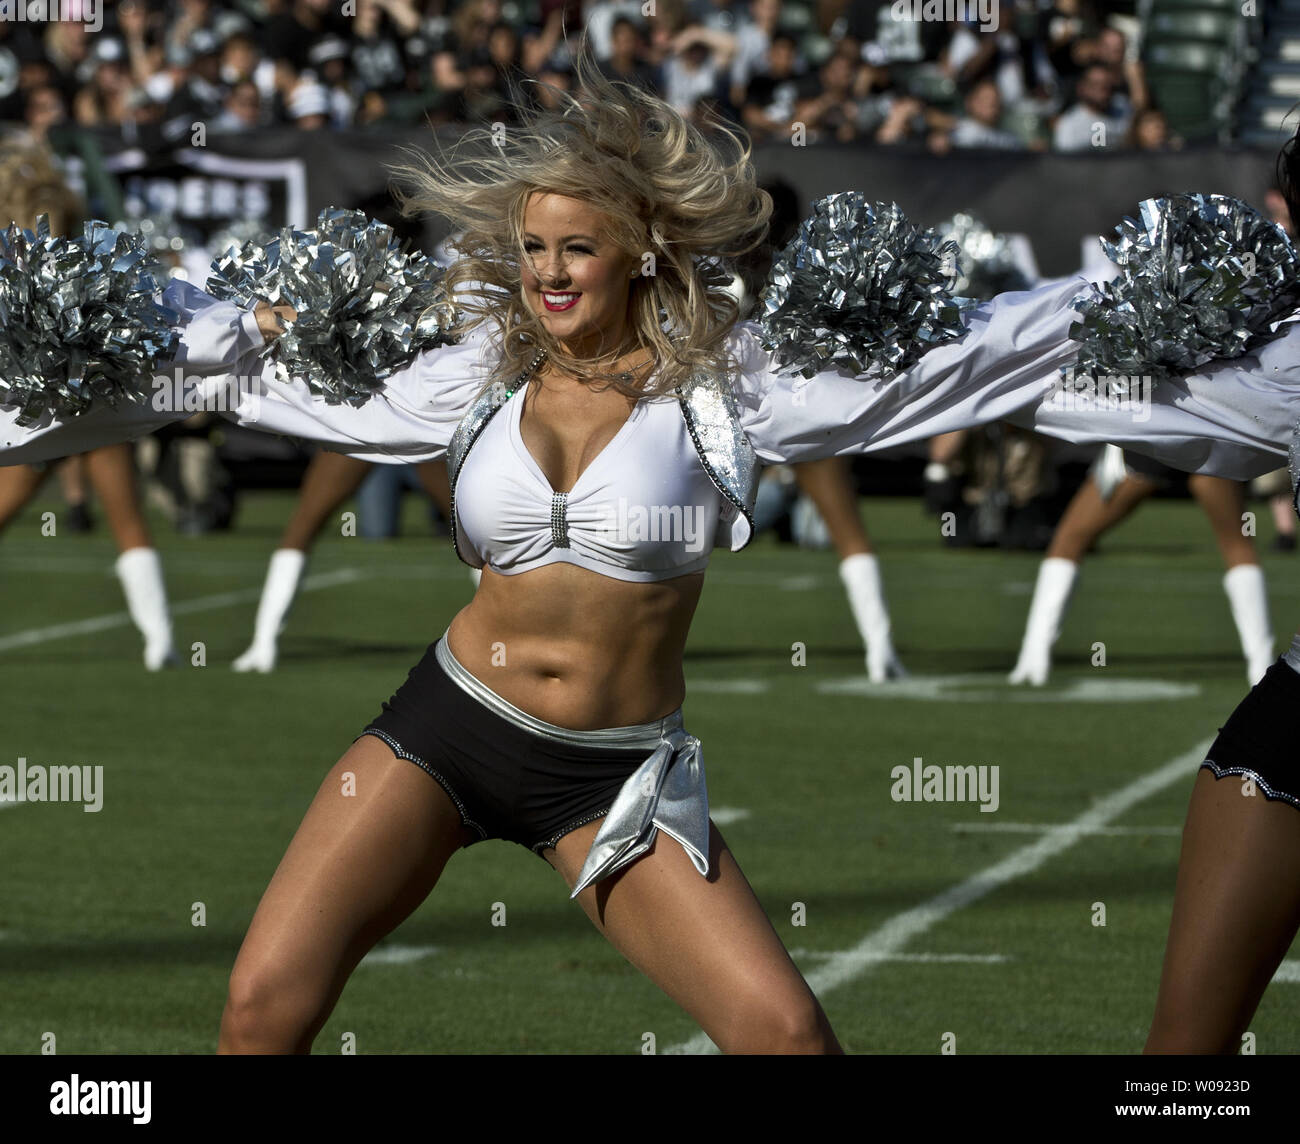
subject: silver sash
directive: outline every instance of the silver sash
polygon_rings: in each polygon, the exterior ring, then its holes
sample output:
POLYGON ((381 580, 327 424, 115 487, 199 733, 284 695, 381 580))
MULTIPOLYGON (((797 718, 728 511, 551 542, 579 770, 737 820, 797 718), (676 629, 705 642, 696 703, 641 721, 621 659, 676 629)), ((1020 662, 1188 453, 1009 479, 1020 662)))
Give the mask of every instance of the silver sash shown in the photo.
POLYGON ((592 843, 570 898, 648 852, 659 829, 680 843, 701 875, 709 876, 709 818, 701 742, 684 731, 681 708, 662 719, 642 724, 582 731, 566 728, 538 719, 496 694, 455 659, 444 636, 434 647, 438 663, 456 683, 499 716, 530 733, 571 745, 650 749, 650 755, 624 783, 592 843))

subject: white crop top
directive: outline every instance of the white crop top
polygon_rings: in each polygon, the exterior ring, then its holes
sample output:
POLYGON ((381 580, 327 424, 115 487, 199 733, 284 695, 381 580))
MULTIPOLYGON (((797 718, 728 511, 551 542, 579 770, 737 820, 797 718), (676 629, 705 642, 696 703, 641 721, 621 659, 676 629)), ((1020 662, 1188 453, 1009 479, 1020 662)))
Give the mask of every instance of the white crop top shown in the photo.
POLYGON ((568 493, 556 493, 522 439, 521 420, 527 386, 521 386, 490 420, 467 455, 457 482, 458 545, 467 562, 510 575, 564 561, 616 579, 649 582, 693 573, 707 567, 718 526, 722 498, 704 470, 676 399, 665 397, 640 399, 619 432, 584 469, 568 493))

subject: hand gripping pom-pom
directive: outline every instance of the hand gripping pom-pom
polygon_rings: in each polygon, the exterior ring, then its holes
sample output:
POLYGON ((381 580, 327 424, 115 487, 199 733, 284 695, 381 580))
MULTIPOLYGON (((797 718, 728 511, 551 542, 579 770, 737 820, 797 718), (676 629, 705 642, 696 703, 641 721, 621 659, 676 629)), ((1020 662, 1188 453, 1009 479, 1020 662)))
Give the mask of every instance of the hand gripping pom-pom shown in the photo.
POLYGON ((18 408, 17 424, 28 427, 47 417, 64 420, 101 405, 137 400, 147 396, 156 361, 172 356, 178 336, 172 328, 180 316, 156 302, 158 266, 143 235, 119 231, 100 221, 87 221, 80 237, 51 237, 46 216, 40 217, 35 234, 12 224, 0 234, 0 405, 18 408))
POLYGON ((959 318, 968 300, 953 298, 952 287, 959 271, 956 244, 910 222, 896 204, 871 204, 858 192, 841 192, 818 200, 796 235, 775 261, 763 294, 762 343, 771 352, 777 369, 794 369, 806 377, 833 367, 879 378, 906 369, 933 346, 960 337, 965 329, 959 318))
POLYGON ((1075 300, 1083 319, 1071 327, 1070 336, 1082 344, 1074 373, 1088 375, 1148 376, 1157 381, 1193 371, 1214 359, 1239 357, 1287 331, 1280 323, 1300 306, 1300 258, 1285 232, 1242 201, 1223 195, 1182 194, 1140 203, 1140 220, 1125 218, 1114 241, 1102 241, 1103 249, 1122 270, 1118 278, 1075 300))
POLYGON ((313 230, 299 231, 287 227, 265 245, 253 240, 214 259, 207 285, 208 293, 248 308, 262 301, 292 306, 298 315, 266 350, 274 355, 277 378, 286 382, 299 377, 329 404, 361 405, 382 389, 385 380, 420 352, 452 341, 456 314, 446 294, 443 269, 428 261, 422 253, 405 254, 390 228, 356 211, 325 209, 313 230))

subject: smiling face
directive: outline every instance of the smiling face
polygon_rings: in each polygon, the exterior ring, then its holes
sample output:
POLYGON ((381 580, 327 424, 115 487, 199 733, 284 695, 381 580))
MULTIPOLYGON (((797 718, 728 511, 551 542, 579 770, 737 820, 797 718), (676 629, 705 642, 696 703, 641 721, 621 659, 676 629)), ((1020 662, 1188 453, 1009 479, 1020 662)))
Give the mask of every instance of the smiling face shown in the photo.
POLYGON ((587 203, 562 195, 538 192, 530 196, 523 219, 524 257, 520 262, 524 302, 554 337, 574 356, 595 359, 618 352, 623 343, 632 278, 639 270, 639 261, 616 246, 603 232, 610 219, 587 203))

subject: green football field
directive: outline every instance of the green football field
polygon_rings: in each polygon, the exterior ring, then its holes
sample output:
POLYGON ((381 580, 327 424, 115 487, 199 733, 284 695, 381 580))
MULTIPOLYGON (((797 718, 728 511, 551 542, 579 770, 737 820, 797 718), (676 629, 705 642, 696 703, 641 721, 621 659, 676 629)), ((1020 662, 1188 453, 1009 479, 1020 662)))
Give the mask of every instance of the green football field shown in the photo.
MULTIPOLYGON (((959 1053, 1136 1053, 1152 1013, 1174 883, 1181 823, 1200 752, 1247 687, 1209 527, 1189 501, 1152 502, 1108 538, 1084 567, 1048 689, 1024 691, 1004 684, 1017 649, 1038 559, 1034 554, 947 550, 915 501, 867 500, 861 506, 881 553, 897 646, 914 677, 906 686, 866 687, 861 648, 830 552, 805 552, 763 536, 742 554, 716 553, 688 646, 686 728, 703 741, 711 805, 731 848, 850 1052, 936 1054, 949 1033, 959 1053), (923 764, 999 767, 999 804, 894 801, 892 769, 923 764), (806 645, 807 666, 791 666, 794 644, 806 645), (1104 644, 1106 666, 1093 666, 1093 644, 1104 644)), ((35 801, 0 807, 0 1053, 37 1053, 52 1032, 59 1053, 206 1053, 214 1048, 228 973, 258 900, 322 777, 472 593, 468 572, 407 502, 406 539, 377 543, 326 532, 316 550, 272 675, 235 675, 228 664, 247 645, 266 561, 292 501, 287 493, 246 496, 234 534, 184 538, 156 519, 180 649, 202 642, 207 664, 148 675, 115 578, 108 534, 40 536, 40 502, 0 539, 5 607, 0 623, 0 763, 103 766, 103 810, 35 801)), ((551 868, 519 846, 493 841, 457 854, 431 898, 356 971, 314 1049, 335 1054, 351 1032, 358 1052, 640 1053, 650 1032, 658 1052, 701 1047, 696 1025, 598 936, 551 868), (492 924, 496 902, 506 904, 506 925, 492 924)), ((1278 976, 1252 1025, 1259 1054, 1300 1052, 1300 986, 1278 976)), ((1264 555, 1279 651, 1300 620, 1296 556, 1264 555)))

